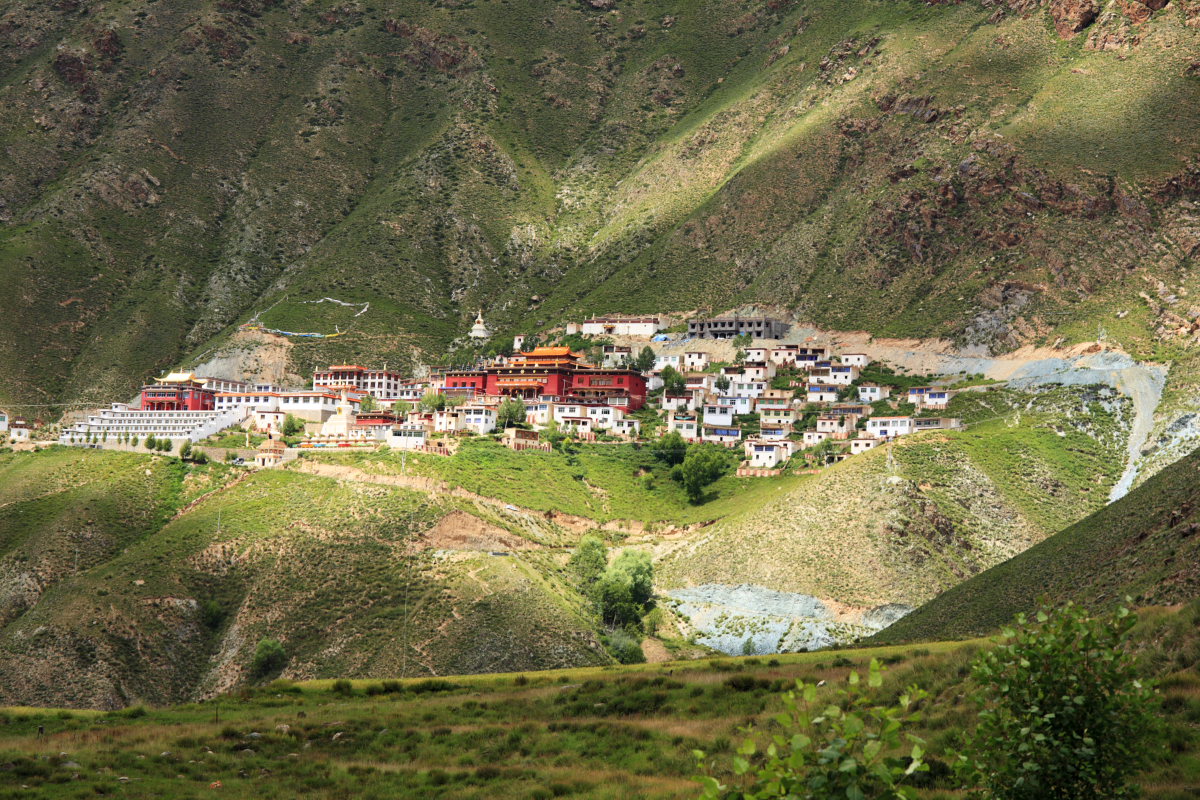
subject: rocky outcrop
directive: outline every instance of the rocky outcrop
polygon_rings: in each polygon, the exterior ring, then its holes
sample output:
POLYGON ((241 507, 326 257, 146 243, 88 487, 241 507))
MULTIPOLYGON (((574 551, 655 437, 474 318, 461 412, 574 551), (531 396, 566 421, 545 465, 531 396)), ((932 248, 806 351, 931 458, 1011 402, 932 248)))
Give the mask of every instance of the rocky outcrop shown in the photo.
POLYGON ((1057 33, 1064 39, 1069 39, 1085 29, 1094 22, 1099 13, 1099 7, 1095 0, 1052 0, 1050 10, 1057 33))

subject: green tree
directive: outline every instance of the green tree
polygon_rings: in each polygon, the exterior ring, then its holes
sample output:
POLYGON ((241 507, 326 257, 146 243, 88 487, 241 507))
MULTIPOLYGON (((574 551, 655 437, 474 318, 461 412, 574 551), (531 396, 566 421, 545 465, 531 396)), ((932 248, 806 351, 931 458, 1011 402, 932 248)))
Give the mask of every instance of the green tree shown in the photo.
POLYGON ((595 592, 603 623, 613 627, 635 626, 639 624, 644 609, 633 599, 632 588, 627 580, 620 576, 606 572, 596 586, 595 592))
POLYGON ((170 452, 173 448, 173 442, 167 438, 162 438, 157 440, 157 450, 161 452, 170 452))
POLYGON ((685 458, 673 473, 682 485, 690 501, 694 504, 699 503, 703 497, 705 488, 718 479, 726 469, 726 456, 714 446, 695 445, 690 447, 685 458))
POLYGON ((284 648, 278 640, 271 638, 261 639, 257 646, 250 667, 250 672, 253 677, 261 678, 280 671, 286 663, 287 657, 284 648))
POLYGON ((527 411, 526 406, 522 399, 515 397, 510 397, 501 402, 497 410, 497 426, 503 429, 513 427, 525 423, 527 411))
POLYGON ((1154 691, 1141 680, 1127 640, 1137 618, 1123 607, 1107 618, 1089 619, 1083 608, 1070 604, 1056 611, 1041 609, 1032 623, 1020 614, 1013 625, 1003 630, 1001 643, 976 657, 971 674, 978 688, 971 695, 979 709, 978 722, 955 766, 970 786, 984 788, 995 800, 1074 800, 1078 798, 1121 798, 1134 796, 1126 781, 1144 766, 1159 730, 1154 713, 1154 691))
POLYGON ((687 444, 678 431, 670 431, 662 436, 654 443, 650 447, 651 454, 657 459, 670 466, 681 464, 687 453, 687 444))
POLYGON ((144 442, 145 449, 152 451, 157 449, 157 441, 153 435, 147 435, 144 442))
POLYGON ((755 738, 746 738, 734 756, 731 785, 726 785, 713 774, 713 764, 702 751, 695 751, 702 775, 697 780, 703 785, 702 800, 764 800, 768 798, 803 798, 807 800, 908 800, 917 796, 912 788, 903 784, 916 772, 925 770, 923 740, 905 730, 920 721, 920 712, 912 710, 927 694, 911 686, 893 705, 875 702, 870 695, 881 688, 883 670, 878 661, 871 661, 865 690, 858 672, 851 672, 845 688, 838 688, 831 702, 818 702, 818 686, 800 681, 783 698, 784 710, 773 718, 780 729, 764 746, 755 738), (903 759, 889 757, 893 751, 911 744, 909 756, 903 759))
POLYGON ((663 368, 660 376, 663 381, 664 387, 664 394, 671 395, 679 395, 684 394, 686 387, 686 378, 673 367, 668 365, 663 368))
POLYGON ((424 394, 419 404, 421 410, 427 412, 432 412, 445 410, 447 402, 445 395, 435 391, 431 391, 424 394))
POLYGON ((653 349, 648 345, 643 347, 633 362, 633 367, 644 373, 649 372, 653 369, 657 357, 653 349))
POLYGON ((743 349, 739 349, 735 352, 734 359, 734 363, 739 365, 744 363, 746 359, 746 353, 743 349))
POLYGON ((180 449, 179 455, 181 459, 188 459, 191 457, 193 448, 190 440, 185 440, 180 449))
POLYGON ((362 397, 360 401, 359 408, 360 411, 365 412, 373 411, 378 408, 378 404, 376 400, 373 396, 368 394, 362 397))
POLYGON ((590 589, 602 576, 608 567, 608 554, 606 545, 599 537, 589 533, 583 537, 568 562, 568 566, 575 572, 585 590, 590 589))
POLYGON ((303 432, 304 428, 304 421, 289 413, 285 417, 282 432, 284 436, 296 436, 303 432))
POLYGON ((606 575, 619 579, 629 586, 631 599, 640 606, 646 606, 653 595, 654 571, 649 553, 639 550, 624 550, 607 569, 606 575))
POLYGON ((726 375, 722 374, 715 380, 715 385, 718 392, 723 394, 728 391, 731 385, 731 379, 726 375))

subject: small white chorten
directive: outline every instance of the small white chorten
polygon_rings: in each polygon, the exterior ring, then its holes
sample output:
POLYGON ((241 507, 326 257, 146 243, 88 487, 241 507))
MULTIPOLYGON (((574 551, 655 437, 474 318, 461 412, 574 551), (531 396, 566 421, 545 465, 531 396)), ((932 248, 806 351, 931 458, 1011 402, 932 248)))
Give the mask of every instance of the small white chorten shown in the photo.
POLYGON ((491 338, 491 334, 484 322, 482 314, 482 310, 480 310, 476 318, 473 326, 468 335, 472 340, 483 340, 491 338))

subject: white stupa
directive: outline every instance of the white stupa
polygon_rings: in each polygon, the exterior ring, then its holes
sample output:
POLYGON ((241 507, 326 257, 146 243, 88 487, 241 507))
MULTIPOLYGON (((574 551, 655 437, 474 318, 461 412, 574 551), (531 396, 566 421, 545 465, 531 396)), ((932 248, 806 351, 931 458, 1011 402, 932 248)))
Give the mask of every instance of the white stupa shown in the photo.
POLYGON ((468 335, 471 340, 485 340, 490 338, 491 334, 484 322, 482 314, 482 310, 480 310, 476 318, 473 326, 468 335))

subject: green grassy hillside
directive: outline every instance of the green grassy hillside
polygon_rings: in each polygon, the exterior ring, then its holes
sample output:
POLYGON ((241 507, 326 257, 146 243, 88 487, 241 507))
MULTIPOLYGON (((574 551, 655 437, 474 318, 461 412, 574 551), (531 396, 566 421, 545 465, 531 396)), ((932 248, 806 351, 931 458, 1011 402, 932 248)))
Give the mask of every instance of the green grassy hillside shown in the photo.
POLYGON ((464 334, 479 305, 500 332, 537 329, 587 311, 664 311, 767 302, 829 327, 898 335, 945 335, 1002 348, 1029 341, 1094 339, 1097 325, 1143 356, 1187 342, 1194 299, 1200 78, 1193 63, 1200 33, 1192 6, 1179 2, 1135 25, 1118 9, 1069 41, 1055 33, 1045 4, 874 0, 749 3, 742 0, 478 0, 471 2, 310 3, 299 0, 59 1, 3 0, 0 11, 0 273, 13 301, 0 328, 0 405, 98 401, 122 396, 148 373, 225 345, 232 326, 255 317, 269 328, 347 334, 331 340, 298 340, 286 358, 294 371, 343 357, 405 365, 464 334))
POLYGON ((1111 606, 1130 596, 1138 603, 1169 604, 1187 602, 1200 594, 1200 450, 1154 475, 1129 495, 1013 558, 944 592, 926 605, 875 636, 874 640, 888 642, 974 636, 994 630, 1020 612, 1030 612, 1044 599, 1056 605, 1071 600, 1093 608, 1111 606))
MULTIPOLYGON (((286 650, 285 678, 429 676, 611 663, 599 620, 565 563, 583 534, 599 532, 613 549, 634 545, 654 554, 660 589, 715 582, 803 593, 854 607, 921 602, 1098 509, 1118 474, 1129 405, 1111 390, 1063 386, 1030 393, 991 387, 959 396, 954 409, 973 425, 960 433, 918 435, 815 474, 766 479, 723 477, 710 487, 702 503, 692 506, 650 449, 627 444, 582 444, 575 453, 515 453, 488 439, 467 440, 454 457, 389 452, 309 454, 287 468, 250 473, 215 463, 200 466, 161 456, 69 449, 0 455, 0 673, 0 701, 110 708, 138 702, 174 703, 247 684, 258 642, 277 638, 286 650)), ((689 624, 666 607, 663 640, 646 646, 703 650, 685 642, 689 624)))
POLYGON ((612 660, 599 641, 589 607, 562 574, 564 555, 539 543, 569 538, 550 523, 520 519, 473 503, 395 488, 337 481, 276 470, 230 479, 222 467, 185 467, 171 458, 64 450, 0 457, 8 504, 0 506, 0 540, 4 545, 0 587, 8 599, 0 626, 0 700, 110 708, 134 702, 171 702, 243 684, 259 640, 282 640, 289 656, 285 674, 297 678, 350 675, 406 676, 608 663, 612 660), (207 482, 212 492, 187 502, 189 488, 207 482), (73 541, 82 541, 77 566, 73 541), (122 482, 136 475, 135 488, 122 482), (86 478, 71 474, 86 467, 86 478))
MULTIPOLYGON (((238 798, 529 798, 690 798, 698 795, 692 749, 704 749, 727 770, 748 724, 770 732, 781 705, 779 694, 797 679, 827 682, 816 702, 832 700, 831 689, 875 657, 889 665, 879 694, 891 700, 914 684, 931 693, 916 733, 925 738, 926 759, 933 767, 918 790, 920 800, 947 800, 959 796, 948 773, 949 751, 974 723, 974 709, 964 698, 969 661, 984 641, 911 648, 878 648, 786 655, 771 659, 720 659, 627 667, 613 666, 537 673, 455 677, 440 681, 353 681, 339 690, 333 681, 277 682, 263 688, 189 705, 104 713, 0 708, 0 764, 5 768, 0 797, 78 798, 113 795, 136 798, 228 796, 238 798)), ((1186 800, 1200 782, 1200 743, 1194 730, 1200 714, 1196 675, 1200 608, 1194 603, 1179 610, 1146 609, 1134 636, 1144 674, 1161 680, 1166 742, 1145 773, 1136 778, 1148 800, 1186 800)))
POLYGON ((1086 389, 1057 388, 1033 395, 996 388, 955 397, 953 410, 969 424, 965 431, 917 434, 869 451, 791 485, 784 484, 738 513, 669 545, 663 552, 659 574, 665 586, 748 582, 865 607, 894 602, 917 606, 959 582, 1010 557, 1103 506, 1120 470, 1128 406, 1113 394, 1086 389))

